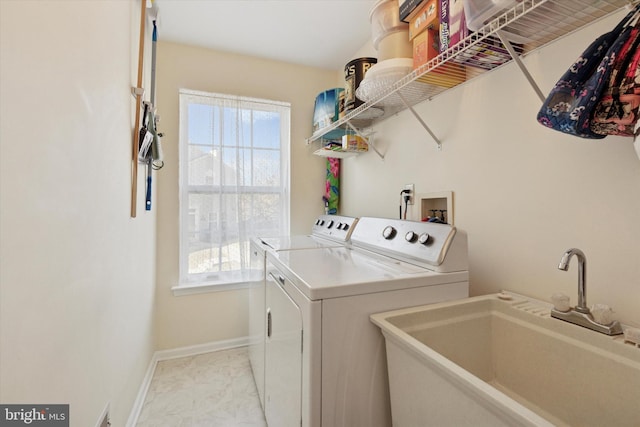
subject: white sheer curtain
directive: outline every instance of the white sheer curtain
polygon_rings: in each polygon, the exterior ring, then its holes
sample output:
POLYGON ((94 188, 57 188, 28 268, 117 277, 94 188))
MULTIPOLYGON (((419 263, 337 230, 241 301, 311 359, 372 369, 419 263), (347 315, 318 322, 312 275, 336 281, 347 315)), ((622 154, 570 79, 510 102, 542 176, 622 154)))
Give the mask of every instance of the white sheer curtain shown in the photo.
POLYGON ((249 243, 251 237, 284 235, 289 227, 289 163, 290 107, 287 103, 226 95, 180 90, 180 185, 181 283, 192 284, 196 282, 224 284, 247 281, 250 266, 249 243))

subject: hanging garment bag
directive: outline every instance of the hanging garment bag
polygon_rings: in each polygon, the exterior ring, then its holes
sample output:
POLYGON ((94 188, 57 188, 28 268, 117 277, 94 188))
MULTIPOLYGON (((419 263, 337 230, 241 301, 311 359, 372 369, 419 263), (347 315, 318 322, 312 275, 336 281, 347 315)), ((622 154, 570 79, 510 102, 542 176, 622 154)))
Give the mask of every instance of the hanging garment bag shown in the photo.
POLYGON ((613 135, 633 137, 635 133, 634 129, 637 123, 640 104, 640 56, 640 24, 636 23, 629 39, 625 44, 614 64, 609 82, 595 108, 593 117, 590 123, 591 130, 600 135, 613 135))
POLYGON ((600 98, 608 82, 613 66, 614 59, 629 38, 633 27, 630 25, 640 10, 639 3, 613 30, 599 37, 591 44, 565 73, 556 84, 544 102, 537 116, 537 120, 543 125, 552 129, 584 138, 600 139, 606 136, 593 132, 590 127, 590 119, 593 114, 595 105, 600 98))

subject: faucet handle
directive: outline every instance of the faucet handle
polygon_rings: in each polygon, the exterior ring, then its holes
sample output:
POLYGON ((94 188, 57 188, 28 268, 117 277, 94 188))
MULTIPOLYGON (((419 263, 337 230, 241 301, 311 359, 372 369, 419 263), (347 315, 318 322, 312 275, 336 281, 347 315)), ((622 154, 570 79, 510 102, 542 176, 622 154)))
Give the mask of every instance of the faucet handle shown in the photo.
POLYGON ((555 309, 561 312, 567 312, 571 309, 570 304, 570 297, 562 293, 555 293, 551 296, 551 300, 553 304, 555 309))
POLYGON ((594 304, 591 308, 591 313, 594 321, 602 325, 606 326, 610 325, 613 321, 613 311, 608 305, 602 304, 594 304))

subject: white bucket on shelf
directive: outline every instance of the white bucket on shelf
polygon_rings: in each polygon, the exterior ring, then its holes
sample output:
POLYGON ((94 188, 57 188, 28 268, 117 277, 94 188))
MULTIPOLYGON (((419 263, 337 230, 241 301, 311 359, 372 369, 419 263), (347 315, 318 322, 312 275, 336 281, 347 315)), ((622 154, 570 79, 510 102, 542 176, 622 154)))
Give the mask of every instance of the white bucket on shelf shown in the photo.
POLYGON ((394 58, 408 58, 412 57, 412 45, 409 39, 409 28, 408 24, 400 20, 398 4, 397 0, 380 0, 375 3, 370 12, 370 18, 373 46, 378 52, 378 61, 394 58))

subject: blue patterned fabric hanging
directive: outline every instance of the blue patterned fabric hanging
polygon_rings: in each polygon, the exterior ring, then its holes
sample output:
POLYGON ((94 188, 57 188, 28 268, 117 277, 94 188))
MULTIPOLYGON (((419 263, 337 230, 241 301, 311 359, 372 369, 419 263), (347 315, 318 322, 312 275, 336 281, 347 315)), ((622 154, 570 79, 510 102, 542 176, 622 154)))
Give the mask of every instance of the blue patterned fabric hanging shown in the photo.
POLYGON ((584 138, 600 139, 606 136, 591 131, 590 122, 594 109, 602 94, 608 82, 616 57, 629 37, 633 27, 629 25, 634 19, 640 8, 640 3, 617 25, 615 29, 599 37, 591 44, 565 73, 556 84, 544 102, 537 116, 537 120, 543 125, 552 129, 584 138))

